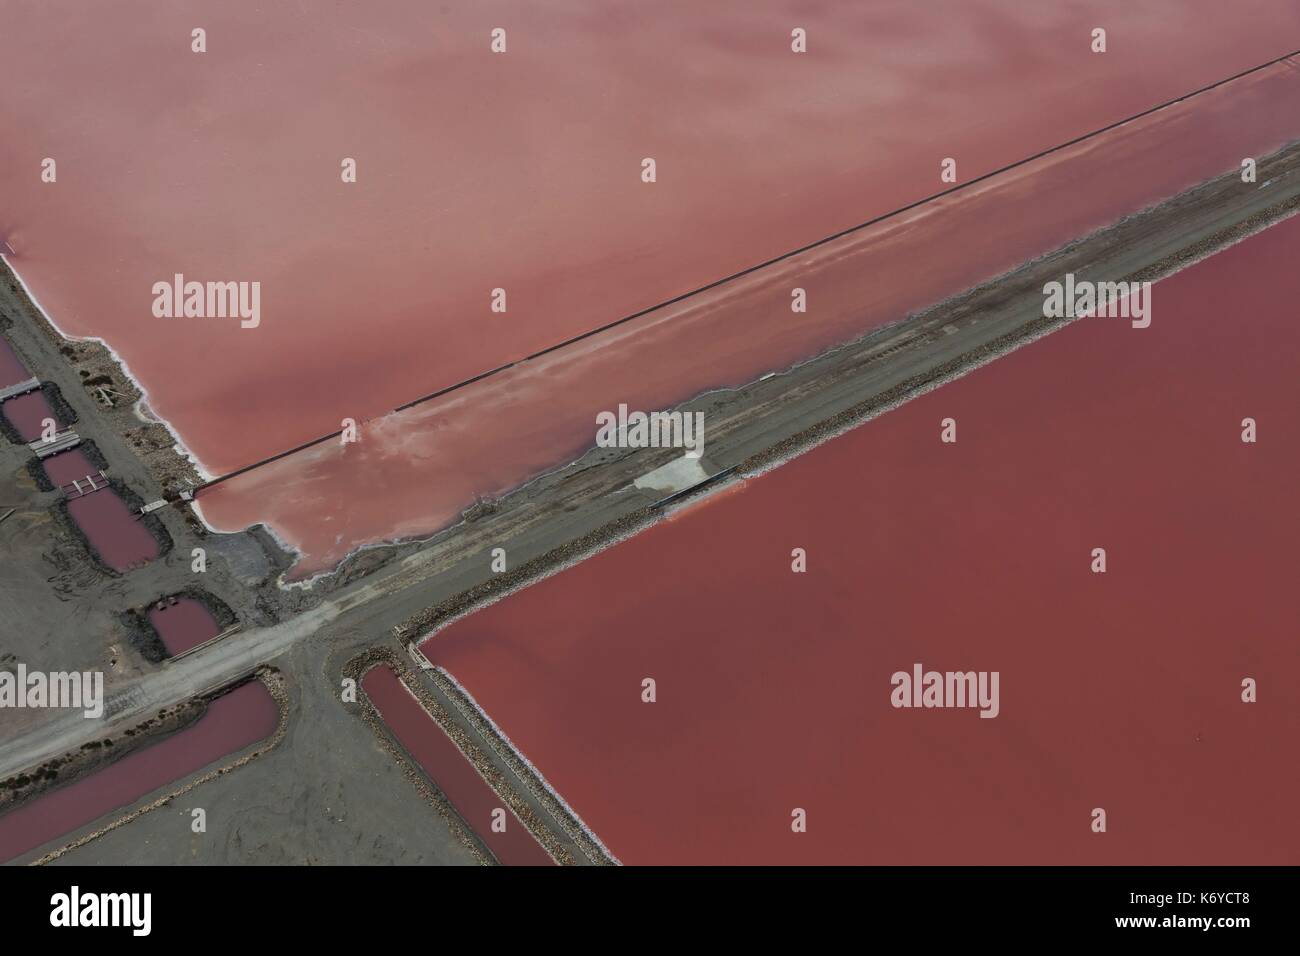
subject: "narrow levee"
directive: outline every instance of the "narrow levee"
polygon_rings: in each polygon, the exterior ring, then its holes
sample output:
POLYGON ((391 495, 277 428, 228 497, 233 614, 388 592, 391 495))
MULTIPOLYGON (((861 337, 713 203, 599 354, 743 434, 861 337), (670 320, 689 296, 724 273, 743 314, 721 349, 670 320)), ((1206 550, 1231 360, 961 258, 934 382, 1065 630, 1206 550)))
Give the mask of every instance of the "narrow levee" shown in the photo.
POLYGON ((467 825, 502 865, 542 866, 555 863, 510 808, 506 807, 488 784, 390 667, 378 664, 363 676, 362 686, 388 729, 450 802, 467 825))

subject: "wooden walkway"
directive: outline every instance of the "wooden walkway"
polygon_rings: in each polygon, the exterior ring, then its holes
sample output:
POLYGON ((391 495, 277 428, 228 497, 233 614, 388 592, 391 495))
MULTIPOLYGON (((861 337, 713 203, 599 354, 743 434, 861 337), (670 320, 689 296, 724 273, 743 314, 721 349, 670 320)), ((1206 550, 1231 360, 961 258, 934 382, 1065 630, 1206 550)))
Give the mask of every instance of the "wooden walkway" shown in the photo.
POLYGON ((80 444, 81 439, 75 432, 68 430, 56 435, 51 441, 39 440, 28 444, 29 449, 37 455, 42 460, 63 451, 69 450, 80 444))
POLYGON ((78 498, 109 487, 108 478, 102 470, 92 475, 87 475, 70 483, 62 485, 60 489, 68 499, 78 498))
POLYGON ((32 392, 41 388, 40 380, 32 378, 22 382, 2 388, 0 388, 0 402, 32 392))

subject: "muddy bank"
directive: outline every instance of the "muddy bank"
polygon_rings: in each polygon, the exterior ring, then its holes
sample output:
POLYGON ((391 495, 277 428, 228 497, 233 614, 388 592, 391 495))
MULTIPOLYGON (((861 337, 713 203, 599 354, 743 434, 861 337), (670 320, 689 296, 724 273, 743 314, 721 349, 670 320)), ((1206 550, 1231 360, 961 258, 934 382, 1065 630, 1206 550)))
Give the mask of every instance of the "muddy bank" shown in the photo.
POLYGON ((147 615, 142 609, 132 608, 119 614, 118 618, 126 633, 128 643, 146 662, 157 664, 171 656, 161 637, 148 619, 147 615))
POLYGON ((50 406, 61 429, 73 428, 79 420, 79 416, 75 409, 69 404, 64 396, 60 387, 55 383, 47 381, 41 381, 41 392, 50 406))

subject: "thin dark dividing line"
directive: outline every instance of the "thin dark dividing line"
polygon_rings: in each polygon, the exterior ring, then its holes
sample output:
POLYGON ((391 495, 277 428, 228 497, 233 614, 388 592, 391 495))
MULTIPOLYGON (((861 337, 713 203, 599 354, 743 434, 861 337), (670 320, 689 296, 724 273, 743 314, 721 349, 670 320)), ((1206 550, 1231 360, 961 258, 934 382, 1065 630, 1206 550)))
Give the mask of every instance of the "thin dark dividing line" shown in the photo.
MULTIPOLYGON (((343 430, 339 429, 259 461, 213 479, 196 486, 193 493, 206 489, 256 469, 338 437, 342 435, 343 430)), ((419 403, 460 388, 504 370, 516 364, 512 362, 441 390, 415 402, 400 406, 393 411, 399 411, 419 403)))
MULTIPOLYGON (((519 360, 513 361, 441 389, 396 407, 393 411, 402 411, 446 394, 492 376, 558 348, 568 345, 603 329, 599 329, 587 333, 519 360)), ((615 325, 628 319, 621 319, 615 325)))
POLYGON ((193 490, 194 494, 221 483, 256 469, 338 437, 342 435, 344 430, 340 429, 309 441, 282 452, 218 477, 202 483, 193 490))
MULTIPOLYGON (((1013 170, 1147 116, 1288 60, 1300 54, 1297 49, 1149 108, 975 177, 774 257, 567 339, 514 361, 499 366, 399 405, 393 411, 398 412, 407 410, 614 328, 817 248, 1013 170)), ((341 435, 341 429, 199 485, 194 492, 205 489, 341 435)))
POLYGON ((928 196, 757 264, 570 338, 498 368, 401 405, 396 410, 404 410, 524 362, 530 361, 613 328, 816 248, 1002 174, 1196 96, 1279 63, 1299 54, 1299 49, 1177 97, 1077 137, 928 196))

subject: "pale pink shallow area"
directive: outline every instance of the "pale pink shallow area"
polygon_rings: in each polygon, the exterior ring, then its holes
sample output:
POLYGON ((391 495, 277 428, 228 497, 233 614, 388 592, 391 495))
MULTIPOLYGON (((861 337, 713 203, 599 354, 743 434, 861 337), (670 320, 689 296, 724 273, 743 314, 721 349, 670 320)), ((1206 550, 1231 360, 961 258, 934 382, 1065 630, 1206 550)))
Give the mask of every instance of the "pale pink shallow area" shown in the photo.
POLYGON ((226 470, 411 398, 938 189, 939 159, 955 155, 964 179, 1287 51, 1286 37, 1300 35, 1300 14, 1291 3, 1089 3, 1063 7, 1015 2, 843 5, 696 3, 425 4, 401 4, 4 3, 0 230, 18 252, 12 261, 59 324, 73 334, 106 336, 150 389, 154 404, 214 472, 226 470), (153 319, 150 285, 173 274, 262 281, 264 325, 254 332, 227 323, 153 319), (487 33, 498 24, 510 29, 509 53, 490 54, 487 33), (788 31, 797 24, 811 33, 809 54, 790 53, 788 31), (1104 22, 1111 51, 1091 54, 1088 31, 1104 22), (488 312, 490 289, 510 290, 508 316, 488 312), (658 159, 659 183, 640 183, 642 157, 658 159), (358 159, 359 183, 340 182, 341 158, 358 159), (45 156, 60 162, 57 185, 39 181, 45 156), (191 53, 190 30, 205 27, 209 52, 191 53))
MULTIPOLYGON (((955 157, 964 180, 1288 51, 1300 35, 1300 12, 1290 0, 1048 4, 1001 0, 852 4, 659 3, 265 4, 1 2, 0 231, 17 252, 9 260, 65 332, 106 338, 148 390, 151 408, 172 423, 209 472, 221 473, 443 386, 938 190, 940 159, 955 157), (179 272, 191 279, 261 281, 262 326, 245 331, 232 320, 154 319, 151 286, 179 272), (507 27, 509 53, 489 52, 489 30, 507 27), (509 313, 489 312, 489 291, 508 289, 509 313), (790 52, 792 27, 808 30, 809 53, 790 52), (1091 53, 1090 31, 1108 29, 1109 52, 1091 53), (640 182, 641 159, 657 159, 658 183, 640 182), (359 182, 340 182, 342 158, 357 159, 359 182), (40 182, 43 158, 58 160, 58 183, 40 182), (190 30, 207 30, 207 53, 190 52, 190 30)), ((339 547, 384 534, 369 518, 331 511, 339 547)), ((253 490, 231 513, 269 519, 292 540, 301 536, 253 490)), ((443 509, 400 515, 404 530, 436 527, 443 509)), ((750 350, 761 349, 771 329, 750 330, 750 350)))
POLYGON ((642 409, 659 409, 718 386, 739 385, 892 321, 1221 172, 1238 168, 1242 155, 1260 155, 1300 136, 1300 112, 1282 106, 1300 104, 1300 69, 1287 62, 913 211, 410 410, 363 424, 359 444, 323 444, 201 494, 203 517, 217 527, 235 530, 271 514, 277 532, 303 555, 292 577, 328 570, 358 545, 425 534, 452 523, 478 495, 495 496, 578 456, 594 444, 595 413, 623 404, 642 409), (790 289, 805 288, 809 312, 796 316, 790 309, 790 289))
POLYGON ((452 624, 421 644, 424 655, 459 681, 610 849, 626 863, 1295 864, 1300 861, 1300 698, 1295 606, 1296 474, 1300 472, 1300 330, 1295 321, 1300 218, 1293 218, 1155 286, 1153 326, 1137 331, 1121 320, 1085 319, 850 432, 724 496, 695 505, 637 537, 452 624), (974 710, 894 710, 890 677, 919 661, 926 669, 1000 672, 1000 716, 982 720, 974 710), (957 444, 940 442, 940 421, 956 418, 957 444), (1258 421, 1258 444, 1240 441, 1244 417, 1258 421), (1243 678, 1258 681, 1258 703, 1241 702, 1243 678), (806 549, 807 572, 791 573, 791 549, 806 549), (794 807, 807 810, 807 833, 790 831, 794 807), (1107 549, 1106 574, 1090 572, 1095 547, 1107 549), (1107 833, 1089 829, 1095 807, 1107 810, 1107 833), (657 680, 657 702, 641 702, 643 678, 657 680))

